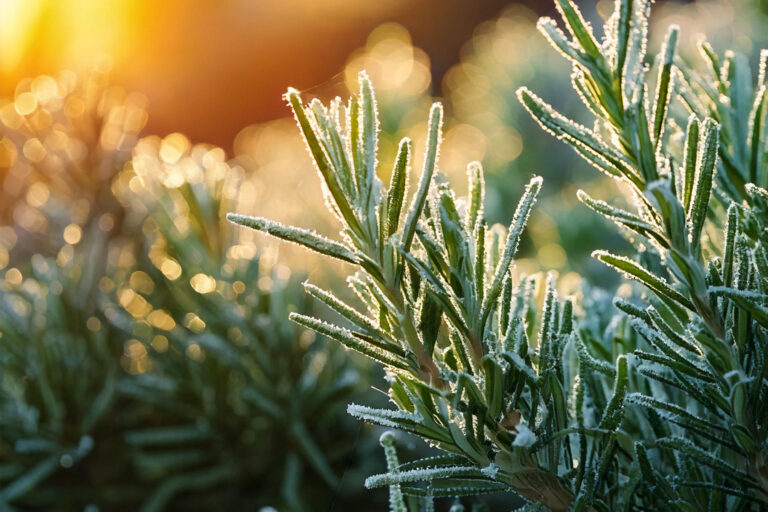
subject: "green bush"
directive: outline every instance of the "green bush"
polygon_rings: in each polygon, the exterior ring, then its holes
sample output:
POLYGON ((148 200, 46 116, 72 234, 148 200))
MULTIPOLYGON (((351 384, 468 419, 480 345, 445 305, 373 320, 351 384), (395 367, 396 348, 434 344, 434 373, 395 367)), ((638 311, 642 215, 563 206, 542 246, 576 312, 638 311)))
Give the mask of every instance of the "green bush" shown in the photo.
POLYGON ((0 501, 6 510, 11 504, 44 510, 57 505, 63 511, 76 502, 81 507, 95 501, 96 491, 120 476, 128 465, 119 432, 131 426, 132 418, 121 411, 126 402, 117 391, 122 375, 118 364, 120 345, 113 342, 118 333, 106 324, 98 310, 82 306, 87 292, 78 284, 87 278, 75 266, 59 267, 54 260, 48 260, 38 255, 34 257, 31 273, 20 286, 5 282, 0 290, 0 338, 2 374, 0 404, 0 457, 2 461, 0 501))
MULTIPOLYGON (((562 113, 525 87, 511 102, 515 82, 531 80, 542 97, 557 95, 568 69, 545 60, 532 71, 521 54, 504 67, 495 66, 494 47, 519 46, 532 34, 511 10, 484 37, 481 33, 448 83, 454 114, 443 142, 443 108, 432 105, 426 134, 393 142, 412 130, 430 89, 425 55, 414 50, 400 27, 388 26, 350 66, 373 62, 393 46, 413 72, 386 88, 381 117, 370 79, 359 74, 359 93, 348 101, 304 103, 295 89, 286 95, 322 181, 325 202, 341 228, 339 240, 246 214, 253 210, 255 182, 216 147, 191 144, 183 135, 137 138, 147 118, 140 98, 108 86, 101 71, 80 82, 72 73, 23 81, 13 100, 0 100, 0 269, 0 510, 199 510, 263 507, 295 512, 325 508, 361 509, 383 503, 383 495, 361 496, 360 475, 387 468, 367 479, 367 487, 387 487, 392 511, 435 510, 435 498, 445 498, 452 512, 498 507, 556 511, 673 510, 747 511, 768 509, 768 363, 768 157, 768 50, 753 74, 749 56, 699 43, 697 57, 679 49, 680 28, 669 29, 659 56, 648 56, 650 0, 619 0, 600 41, 571 0, 555 0, 566 30, 544 17, 537 27, 567 60, 575 94, 562 113), (515 258, 537 199, 553 221, 574 262, 588 235, 609 245, 592 255, 622 282, 615 294, 584 282, 573 296, 573 277, 527 273, 538 267, 515 258), (307 282, 298 294, 298 274, 257 249, 254 232, 228 225, 228 219, 335 259, 337 266, 312 280, 331 287, 338 268, 347 275, 347 296, 307 282), (544 179, 520 176, 532 167, 556 170, 571 148, 617 188, 588 185, 574 194, 587 208, 561 204, 571 178, 557 172, 544 172, 557 193, 541 193, 544 179), (441 143, 457 145, 442 154, 448 170, 474 139, 469 124, 491 133, 487 181, 479 162, 467 165, 467 198, 460 198, 439 167, 441 143), (404 447, 390 431, 380 437, 385 466, 370 456, 374 444, 355 418, 426 440, 430 452, 411 444, 414 460, 400 462, 404 447), (385 367, 386 398, 361 393, 369 369, 321 337, 330 338, 385 367), (616 245, 589 219, 591 209, 615 224, 629 245, 616 245), (565 145, 530 133, 521 116, 524 110, 565 145), (527 133, 523 152, 509 160, 513 147, 510 125, 527 133), (415 162, 422 168, 418 182, 409 184, 415 162), (491 224, 508 213, 509 227, 491 224), (424 141, 423 159, 412 153, 424 141)), ((551 228, 532 222, 529 243, 551 228)), ((312 209, 300 198, 290 204, 297 216, 312 209)), ((526 58, 541 60, 544 50, 531 43, 526 58)))
POLYGON ((229 219, 353 265, 349 280, 360 301, 349 303, 309 283, 305 289, 345 320, 341 325, 294 312, 292 320, 380 362, 387 371, 391 409, 351 405, 348 411, 357 418, 415 434, 439 450, 437 456, 400 464, 390 436, 383 436, 388 472, 368 478, 368 487, 389 486, 391 510, 407 510, 405 496, 420 497, 429 511, 433 498, 510 491, 525 500, 524 510, 757 510, 768 505, 766 457, 765 358, 768 295, 764 291, 768 257, 765 246, 766 166, 764 55, 756 87, 745 59, 731 52, 720 58, 705 42, 700 47, 708 72, 699 75, 675 55, 678 27, 672 27, 652 73, 645 64, 650 1, 618 0, 600 43, 571 0, 557 0, 568 36, 549 18, 540 19, 539 29, 571 63, 573 86, 595 121, 592 130, 558 113, 527 89, 519 90, 520 100, 540 124, 591 164, 630 190, 635 210, 626 210, 580 193, 578 199, 629 233, 636 249, 630 258, 598 250, 593 256, 640 285, 642 296, 617 297, 612 310, 598 291, 577 302, 557 296, 554 278, 515 275, 512 264, 518 243, 543 181, 536 177, 527 185, 508 229, 488 226, 483 209, 485 183, 479 163, 468 165, 469 195, 460 202, 436 169, 441 137, 442 107, 432 107, 422 173, 410 204, 405 203, 412 143, 402 140, 388 187, 377 178, 378 113, 370 81, 361 74, 359 95, 327 107, 316 100, 306 107, 295 89, 286 94, 325 186, 331 210, 342 225, 342 242, 261 218, 230 214, 229 219))
POLYGON ((122 431, 135 425, 131 403, 118 391, 124 376, 119 363, 122 350, 121 333, 109 322, 107 313, 116 309, 111 289, 122 274, 124 236, 120 227, 125 214, 109 186, 130 155, 146 116, 139 100, 106 85, 106 75, 97 71, 82 80, 65 72, 57 79, 43 76, 21 84, 11 108, 4 111, 2 130, 8 166, 4 173, 1 257, 6 277, 0 284, 0 365, 1 449, 0 504, 5 510, 15 506, 41 510, 70 510, 104 502, 118 503, 135 492, 131 487, 119 485, 131 462, 123 448, 122 431))
POLYGON ((566 7, 564 12, 576 42, 569 42, 546 20, 541 25, 552 41, 572 62, 584 103, 596 116, 595 131, 587 130, 561 116, 524 88, 519 97, 543 126, 577 149, 593 165, 623 182, 637 199, 636 211, 624 211, 580 193, 580 199, 594 210, 638 236, 636 259, 598 251, 594 257, 648 287, 650 305, 644 308, 622 302, 616 303, 653 350, 635 351, 640 375, 665 386, 663 395, 648 384, 626 398, 629 403, 649 410, 648 429, 635 443, 635 456, 643 472, 646 498, 658 508, 672 500, 693 509, 705 505, 737 510, 750 507, 750 502, 766 504, 766 415, 759 403, 766 390, 763 358, 766 320, 764 316, 765 216, 766 181, 765 154, 765 52, 761 56, 760 75, 754 87, 747 58, 730 51, 721 59, 704 40, 699 47, 707 71, 700 75, 675 56, 679 27, 671 26, 659 59, 654 98, 649 100, 643 70, 644 34, 633 35, 630 16, 621 10, 613 29, 619 42, 609 54, 600 53, 574 9, 566 7), (651 448, 656 454, 652 464, 645 454, 651 448))
POLYGON ((147 239, 128 287, 118 292, 127 312, 132 357, 126 367, 135 374, 124 386, 124 391, 142 404, 152 404, 157 411, 147 424, 126 433, 126 442, 134 453, 136 474, 156 488, 145 501, 144 510, 161 510, 171 503, 187 510, 210 510, 226 502, 236 507, 273 505, 283 510, 311 510, 316 503, 331 503, 356 440, 357 428, 344 416, 344 404, 359 392, 361 376, 345 356, 309 332, 284 320, 289 311, 312 312, 311 300, 298 294, 296 284, 286 267, 271 268, 253 254, 253 244, 225 222, 224 212, 244 202, 238 192, 244 181, 240 169, 228 167, 219 148, 192 145, 180 135, 142 139, 123 182, 138 179, 125 198, 133 212, 147 212, 141 220, 147 239), (141 319, 136 325, 130 321, 131 314, 141 319))
POLYGON ((58 82, 48 78, 32 80, 29 94, 36 94, 37 105, 18 126, 2 126, 16 157, 5 177, 19 200, 2 203, 7 217, 0 231, 2 264, 6 267, 0 286, 0 507, 4 510, 138 510, 208 510, 220 507, 273 506, 286 511, 312 510, 317 504, 352 506, 360 497, 359 486, 351 486, 371 443, 358 440, 358 426, 344 412, 345 403, 360 393, 366 370, 310 332, 286 322, 289 311, 313 312, 311 300, 297 293, 297 282, 287 269, 260 260, 251 237, 236 233, 224 219, 225 210, 244 204, 238 195, 245 179, 240 170, 227 165, 222 149, 190 144, 182 135, 137 140, 135 132, 144 122, 144 112, 96 75, 78 86, 66 73, 58 82), (27 129, 45 115, 63 122, 33 132, 27 129), (40 160, 27 148, 41 143, 40 160), (102 132, 88 132, 90 126, 101 126, 102 132))

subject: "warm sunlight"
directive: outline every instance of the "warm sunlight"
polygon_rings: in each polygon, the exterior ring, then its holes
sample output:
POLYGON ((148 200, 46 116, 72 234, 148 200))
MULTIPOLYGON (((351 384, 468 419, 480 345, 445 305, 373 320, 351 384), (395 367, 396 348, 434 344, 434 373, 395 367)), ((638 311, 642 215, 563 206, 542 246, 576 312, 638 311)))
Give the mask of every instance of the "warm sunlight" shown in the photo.
POLYGON ((145 2, 127 0, 3 0, 0 4, 0 75, 5 89, 10 81, 44 69, 69 68, 78 71, 86 70, 106 55, 122 62, 128 55, 128 48, 137 34, 135 27, 142 15, 149 15, 145 2))
POLYGON ((0 511, 504 512, 756 512, 768 510, 768 65, 768 0, 0 0, 0 511))

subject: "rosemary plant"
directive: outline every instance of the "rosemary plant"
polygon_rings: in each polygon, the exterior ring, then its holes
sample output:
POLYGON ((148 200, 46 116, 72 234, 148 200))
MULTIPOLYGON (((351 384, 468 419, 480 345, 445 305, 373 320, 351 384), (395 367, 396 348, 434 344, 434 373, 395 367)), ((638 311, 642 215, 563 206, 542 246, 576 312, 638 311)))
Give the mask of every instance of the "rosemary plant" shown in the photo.
POLYGON ((88 279, 75 264, 60 268, 55 261, 38 256, 33 257, 33 265, 26 277, 6 279, 0 286, 0 369, 2 376, 0 387, 0 507, 7 510, 19 507, 42 509, 80 507, 98 502, 110 493, 106 483, 118 479, 129 462, 121 446, 120 430, 130 425, 124 415, 116 413, 117 389, 122 376, 119 366, 119 345, 108 342, 120 334, 105 323, 103 314, 98 308, 83 307, 82 302, 87 293, 77 282, 88 279))
POLYGON ((589 500, 598 482, 608 488, 619 484, 614 454, 628 380, 626 358, 622 356, 595 380, 612 388, 594 428, 585 427, 581 405, 591 380, 574 388, 574 368, 563 364, 563 352, 574 336, 572 302, 558 298, 552 277, 544 283, 532 276, 513 281, 513 256, 541 186, 541 179, 535 176, 527 186, 509 228, 489 227, 483 214, 484 180, 480 164, 468 165, 469 198, 460 202, 436 171, 444 112, 438 103, 431 108, 423 168, 410 205, 405 206, 412 145, 407 138, 401 142, 388 187, 377 178, 377 112, 373 89, 365 74, 360 74, 360 93, 344 105, 337 98, 327 107, 316 101, 305 107, 298 92, 290 89, 286 96, 323 181, 329 207, 342 225, 342 241, 329 240, 307 230, 282 225, 267 219, 230 214, 230 221, 262 231, 357 267, 347 280, 359 299, 360 306, 344 302, 330 292, 307 283, 305 290, 340 315, 345 324, 332 324, 303 314, 292 314, 290 319, 372 358, 385 366, 390 385, 391 410, 352 405, 347 409, 354 417, 419 435, 444 453, 436 457, 406 463, 367 480, 368 487, 399 485, 404 494, 438 497, 509 491, 558 511, 589 500), (578 453, 595 468, 572 463, 578 453), (539 307, 533 297, 541 289, 544 303, 539 307))
POLYGON ((540 31, 571 62, 573 87, 596 121, 593 130, 564 117, 524 87, 518 92, 520 100, 542 126, 575 149, 588 162, 629 189, 637 210, 631 212, 579 193, 580 200, 630 233, 637 249, 634 258, 598 251, 593 256, 647 289, 644 298, 616 298, 617 315, 589 295, 582 303, 584 318, 574 319, 572 301, 559 299, 549 278, 540 308, 534 299, 535 277, 514 278, 510 268, 523 227, 542 183, 537 177, 530 181, 508 231, 488 227, 483 214, 484 183, 480 164, 469 164, 469 198, 460 202, 436 171, 442 111, 438 104, 432 109, 422 174, 407 213, 403 213, 411 144, 403 140, 388 188, 377 179, 377 113, 372 89, 365 75, 360 76, 360 94, 347 103, 303 105, 296 90, 286 95, 322 178, 329 207, 342 224, 342 241, 327 240, 313 233, 258 218, 230 215, 229 219, 357 266, 348 281, 359 297, 362 309, 308 283, 305 288, 345 319, 345 324, 331 324, 299 314, 291 319, 375 359, 386 367, 393 410, 351 405, 348 412, 359 418, 416 434, 444 452, 437 457, 400 464, 386 436, 388 472, 368 478, 368 486, 390 486, 392 510, 407 510, 403 496, 447 496, 509 490, 549 510, 618 510, 674 508, 678 510, 755 510, 768 505, 765 397, 768 257, 765 235, 768 170, 766 166, 766 53, 754 86, 746 58, 728 52, 722 58, 706 43, 700 44, 705 70, 699 73, 675 56, 678 27, 671 27, 652 74, 646 64, 650 1, 619 0, 600 42, 571 0, 556 0, 569 36, 548 17, 539 21, 540 31))
POLYGON ((223 219, 224 208, 234 204, 246 178, 226 164, 222 149, 191 144, 180 134, 136 140, 146 117, 138 99, 107 86, 98 72, 83 83, 65 72, 59 79, 40 77, 20 84, 15 101, 0 100, 0 150, 3 186, 0 195, 0 458, 0 510, 167 510, 208 510, 219 507, 274 506, 289 512, 310 511, 317 502, 351 506, 360 494, 339 483, 344 468, 356 469, 363 458, 351 459, 358 428, 343 410, 362 380, 355 366, 338 350, 329 350, 320 338, 286 321, 288 311, 311 312, 311 300, 300 296, 290 273, 255 257, 257 247, 223 219))
POLYGON ((186 138, 175 133, 162 140, 152 136, 141 140, 123 181, 139 180, 124 196, 147 236, 132 277, 118 292, 124 307, 122 324, 128 326, 125 367, 133 376, 123 384, 122 391, 153 411, 143 424, 124 433, 138 475, 152 487, 143 500, 142 511, 151 512, 180 506, 186 510, 209 510, 226 503, 235 508, 272 506, 290 512, 311 511, 318 502, 329 504, 340 491, 340 473, 349 462, 357 431, 352 421, 345 421, 344 405, 356 395, 362 378, 345 355, 309 332, 287 321, 288 311, 312 312, 311 298, 301 296, 295 279, 285 267, 273 266, 257 255, 248 233, 236 233, 223 216, 227 209, 244 203, 239 192, 245 180, 239 169, 228 166, 221 149, 200 144, 191 145, 186 138))
POLYGON ((539 27, 551 42, 573 65, 573 85, 596 121, 592 130, 565 118, 524 87, 518 94, 523 103, 544 128, 568 144, 591 164, 628 187, 635 200, 635 211, 623 210, 579 192, 582 202, 634 235, 637 251, 633 258, 597 251, 594 257, 647 287, 649 294, 643 307, 619 300, 615 304, 628 316, 635 331, 647 342, 648 348, 634 351, 634 369, 649 381, 626 397, 628 403, 647 409, 647 416, 634 447, 634 460, 643 475, 637 498, 653 509, 672 503, 681 510, 746 510, 768 504, 768 468, 766 438, 768 412, 765 408, 768 336, 766 281, 766 206, 768 178, 765 162, 766 91, 765 68, 768 54, 763 51, 757 84, 753 83, 747 57, 728 52, 721 58, 704 40, 699 47, 705 70, 699 73, 675 56, 679 27, 670 27, 653 74, 645 68, 649 1, 617 1, 614 15, 605 26, 606 40, 600 44, 574 5, 566 0, 557 0, 570 37, 563 34, 551 19, 541 19, 539 27))
MULTIPOLYGON (((5 157, 0 205, 0 264, 6 268, 0 286, 0 470, 0 508, 81 509, 90 504, 115 503, 115 482, 121 482, 130 461, 122 446, 122 430, 133 426, 132 409, 118 391, 124 375, 119 364, 121 350, 120 331, 110 324, 107 313, 115 307, 111 291, 121 272, 121 223, 124 211, 108 187, 129 156, 145 119, 141 101, 107 85, 105 73, 97 71, 82 80, 72 73, 63 73, 56 79, 44 76, 21 82, 14 101, 4 100, 0 139, 5 157)), ((133 493, 124 487, 120 501, 133 493)))

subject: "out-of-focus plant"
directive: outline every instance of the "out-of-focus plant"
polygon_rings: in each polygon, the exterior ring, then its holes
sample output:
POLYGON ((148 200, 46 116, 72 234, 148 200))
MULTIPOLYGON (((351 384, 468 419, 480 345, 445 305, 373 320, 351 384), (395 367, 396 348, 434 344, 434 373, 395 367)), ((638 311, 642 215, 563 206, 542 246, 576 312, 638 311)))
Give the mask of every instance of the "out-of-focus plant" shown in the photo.
POLYGON ((116 292, 125 308, 129 339, 125 345, 124 366, 134 376, 123 385, 123 392, 160 411, 143 426, 126 433, 126 443, 134 453, 137 476, 155 486, 142 507, 147 512, 174 506, 189 510, 209 510, 227 504, 234 507, 270 506, 289 511, 311 510, 333 499, 357 436, 354 422, 345 419, 344 406, 359 388, 359 376, 349 359, 310 332, 286 321, 289 310, 311 314, 310 302, 296 293, 296 284, 286 266, 272 266, 257 256, 249 233, 239 233, 223 218, 227 209, 248 207, 247 194, 241 194, 242 172, 226 164, 222 149, 191 144, 184 136, 175 133, 162 140, 154 136, 140 141, 130 168, 119 180, 127 185, 126 198, 134 215, 147 213, 141 224, 148 244, 126 286, 116 292))
MULTIPOLYGON (((487 201, 490 215, 499 216, 498 209, 503 198, 514 193, 527 182, 525 177, 531 170, 542 168, 542 158, 545 154, 551 161, 561 163, 556 169, 541 169, 546 180, 555 190, 572 179, 572 153, 563 147, 553 146, 550 142, 534 136, 535 124, 516 100, 514 92, 520 83, 533 83, 555 96, 569 83, 569 74, 553 58, 552 48, 538 37, 535 14, 524 6, 510 6, 498 17, 479 26, 471 40, 464 49, 461 62, 449 71, 444 82, 455 120, 472 125, 484 134, 482 159, 487 176, 489 188, 487 201)), ((557 105, 571 112, 576 110, 570 97, 560 95, 557 105)))
POLYGON ((754 510, 768 505, 768 414, 762 404, 768 392, 765 353, 768 346, 765 277, 768 266, 766 230, 768 171, 766 167, 766 96, 765 65, 768 53, 763 52, 756 86, 746 57, 730 52, 720 57, 706 41, 699 45, 705 71, 697 74, 675 55, 679 27, 670 27, 653 75, 645 68, 649 2, 617 1, 615 13, 606 26, 607 44, 600 44, 570 0, 557 1, 571 37, 566 36, 551 19, 542 19, 538 26, 556 48, 573 64, 574 87, 595 119, 595 129, 589 129, 561 115, 527 89, 519 90, 520 99, 542 126, 576 150, 587 161, 631 190, 636 200, 634 211, 621 209, 580 192, 580 200, 636 237, 636 252, 633 259, 597 250, 594 257, 644 285, 650 291, 643 308, 618 300, 635 331, 651 345, 651 349, 633 351, 638 373, 655 382, 652 388, 628 394, 627 402, 649 411, 642 437, 634 440, 634 473, 642 481, 638 495, 651 509, 675 505, 682 510, 754 510), (687 119, 676 114, 687 109, 687 119))
POLYGON ((768 20, 767 4, 761 0, 698 0, 694 2, 661 2, 655 7, 650 26, 660 29, 649 34, 649 47, 658 48, 663 44, 665 28, 672 24, 684 25, 687 29, 679 35, 678 54, 685 58, 696 57, 698 43, 704 33, 709 42, 716 48, 728 48, 741 53, 756 55, 758 49, 768 46, 768 35, 765 30, 765 24, 768 20))
MULTIPOLYGON (((298 91, 290 90, 286 95, 323 180, 329 207, 342 225, 342 242, 262 218, 230 214, 230 220, 354 265, 359 270, 347 278, 363 306, 362 310, 313 285, 306 283, 306 290, 345 319, 349 326, 328 323, 309 315, 291 314, 292 320, 382 363, 387 371, 393 410, 351 405, 348 411, 355 417, 415 434, 443 451, 438 456, 399 465, 366 481, 369 487, 398 485, 405 494, 434 497, 509 491, 558 511, 580 503, 591 503, 595 494, 614 504, 625 503, 626 495, 612 492, 621 477, 617 446, 627 382, 627 358, 618 356, 615 367, 606 362, 604 372, 574 387, 575 367, 564 363, 564 350, 573 337, 572 302, 558 299, 552 278, 545 285, 530 277, 513 282, 511 266, 522 232, 541 185, 540 177, 529 181, 509 229, 488 226, 483 211, 485 187, 480 164, 469 164, 469 199, 459 202, 448 185, 435 173, 441 136, 443 111, 439 103, 432 106, 422 173, 410 205, 406 205, 411 143, 407 138, 401 142, 388 187, 377 178, 378 114, 371 84, 364 74, 360 76, 360 92, 345 105, 335 100, 328 108, 318 101, 303 106, 298 91), (593 397, 592 413, 601 417, 596 425, 585 427, 584 395, 593 397), (588 385, 594 381, 613 390, 604 402, 588 385), (537 286, 543 295, 540 307, 534 299, 537 286)), ((399 503, 392 502, 393 510, 404 510, 399 503)))
POLYGON ((2 100, 0 138, 2 192, 0 202, 0 266, 6 267, 0 287, 0 370, 2 430, 0 501, 5 507, 80 508, 90 503, 111 502, 122 492, 132 493, 130 484, 117 493, 112 484, 119 482, 128 462, 122 449, 121 430, 132 426, 130 408, 119 398, 118 383, 124 376, 119 367, 119 332, 108 323, 108 311, 114 311, 111 296, 121 268, 133 264, 132 256, 114 238, 119 234, 123 210, 110 191, 111 180, 128 158, 145 117, 140 100, 107 85, 105 73, 97 71, 81 81, 74 74, 62 73, 58 80, 44 76, 20 83, 14 100, 2 100))
MULTIPOLYGON (((353 483, 363 457, 351 458, 358 428, 342 407, 359 387, 357 368, 338 350, 330 350, 311 333, 287 322, 288 311, 312 312, 310 301, 295 292, 296 284, 285 267, 275 266, 273 257, 255 259, 257 249, 247 232, 232 238, 234 229, 223 220, 223 209, 248 204, 254 190, 225 161, 222 149, 191 144, 183 135, 144 139, 134 150, 145 116, 137 98, 107 86, 104 75, 96 72, 83 82, 64 72, 58 81, 44 76, 21 85, 15 99, 0 108, 3 193, 0 237, 0 335, 0 508, 79 510, 90 505, 106 510, 212 509, 227 504, 240 508, 255 503, 291 511, 310 510, 318 503, 352 504, 360 493, 339 482, 346 469, 353 483)), ((357 453, 365 453, 363 438, 357 453)))
POLYGON ((119 431, 132 425, 130 415, 124 416, 118 404, 117 388, 122 376, 119 366, 119 344, 113 343, 119 333, 107 323, 89 290, 82 285, 92 277, 84 260, 60 266, 54 259, 35 255, 25 277, 15 266, 7 271, 0 288, 0 507, 10 510, 17 506, 42 510, 78 508, 108 500, 111 492, 110 485, 121 480, 128 463, 119 431))
POLYGON ((17 87, 14 98, 0 99, 0 222, 14 227, 14 247, 22 257, 37 253, 53 256, 66 243, 79 239, 83 232, 120 234, 121 211, 112 194, 111 185, 113 178, 131 156, 131 152, 146 121, 143 98, 108 84, 107 72, 99 68, 82 78, 71 72, 63 72, 56 78, 41 76, 21 82, 17 87))

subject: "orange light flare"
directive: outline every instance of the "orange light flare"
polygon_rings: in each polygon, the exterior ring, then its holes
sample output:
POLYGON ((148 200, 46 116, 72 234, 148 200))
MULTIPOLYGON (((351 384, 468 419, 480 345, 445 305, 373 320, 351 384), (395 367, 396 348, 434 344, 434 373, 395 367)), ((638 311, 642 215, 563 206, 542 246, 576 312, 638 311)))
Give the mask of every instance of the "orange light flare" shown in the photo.
POLYGON ((104 60, 106 55, 123 63, 130 53, 134 38, 137 34, 135 28, 146 2, 135 2, 128 0, 112 0, 95 2, 90 0, 3 0, 0 4, 0 88, 5 96, 13 92, 13 87, 23 77, 44 74, 55 74, 65 67, 80 72, 86 72, 104 60))
POLYGON ((282 117, 286 112, 280 96, 289 84, 305 89, 328 79, 330 69, 342 69, 347 54, 369 30, 406 4, 405 0, 360 3, 353 0, 258 0, 100 0, 1 0, 0 5, 0 96, 12 96, 16 85, 22 78, 44 74, 54 75, 64 68, 85 74, 108 57, 111 62, 111 81, 129 90, 141 93, 149 99, 150 113, 148 132, 162 134, 180 130, 193 140, 210 142, 229 147, 239 129, 254 122, 282 117))

